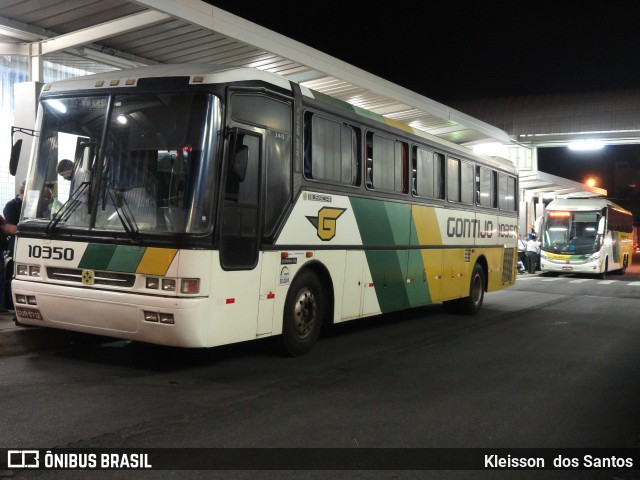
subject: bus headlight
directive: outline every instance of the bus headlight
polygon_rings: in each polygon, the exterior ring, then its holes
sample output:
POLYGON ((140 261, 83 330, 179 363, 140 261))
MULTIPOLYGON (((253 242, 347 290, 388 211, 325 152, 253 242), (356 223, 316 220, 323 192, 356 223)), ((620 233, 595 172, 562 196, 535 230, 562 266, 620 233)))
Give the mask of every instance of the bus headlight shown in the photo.
POLYGON ((34 277, 40 277, 40 266, 34 266, 36 265, 32 266, 29 266, 29 276, 34 277))
POLYGON ((595 253, 589 257, 589 260, 592 261, 598 260, 600 257, 600 252, 597 252, 595 253))
POLYGON ((548 255, 545 253, 547 252, 541 251, 540 254, 541 259, 548 259, 548 255))
POLYGON ((171 291, 171 292, 175 291, 176 287, 176 283, 175 279, 162 279, 162 290, 165 291, 171 291))
POLYGON ((23 264, 17 264, 16 269, 17 276, 18 275, 22 275, 27 276, 28 274, 28 266, 23 264))

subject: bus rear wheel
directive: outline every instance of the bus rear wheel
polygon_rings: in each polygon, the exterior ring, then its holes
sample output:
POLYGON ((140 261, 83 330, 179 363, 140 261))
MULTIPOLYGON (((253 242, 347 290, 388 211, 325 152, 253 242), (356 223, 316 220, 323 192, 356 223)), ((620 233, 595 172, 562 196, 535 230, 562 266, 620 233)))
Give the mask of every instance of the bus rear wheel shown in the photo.
POLYGON ((300 273, 294 280, 290 287, 285 301, 283 319, 282 344, 285 353, 292 356, 297 356, 307 353, 315 343, 325 319, 326 301, 323 289, 317 277, 312 272, 306 271, 300 273))
POLYGON ((469 315, 473 315, 479 312, 483 303, 485 287, 485 276, 484 271, 480 264, 476 264, 472 272, 469 289, 469 295, 455 300, 445 301, 444 306, 446 311, 469 315))
POLYGON ((483 303, 485 287, 485 279, 484 271, 480 265, 476 264, 472 272, 469 289, 469 296, 459 299, 456 306, 459 313, 470 315, 474 315, 479 312, 483 303))

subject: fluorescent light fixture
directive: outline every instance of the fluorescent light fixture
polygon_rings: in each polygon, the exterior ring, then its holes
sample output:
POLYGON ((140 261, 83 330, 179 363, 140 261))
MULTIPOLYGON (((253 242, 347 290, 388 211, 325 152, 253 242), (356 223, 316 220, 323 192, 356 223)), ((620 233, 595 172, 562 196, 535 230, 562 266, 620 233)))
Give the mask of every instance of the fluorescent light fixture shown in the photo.
POLYGON ((116 67, 121 69, 126 68, 133 68, 150 64, 153 62, 145 63, 141 61, 132 60, 118 56, 83 47, 77 50, 77 51, 81 56, 93 61, 106 65, 116 67))
POLYGON ((604 148, 604 142, 597 140, 582 140, 574 142, 568 144, 568 149, 575 151, 583 151, 598 150, 604 148))

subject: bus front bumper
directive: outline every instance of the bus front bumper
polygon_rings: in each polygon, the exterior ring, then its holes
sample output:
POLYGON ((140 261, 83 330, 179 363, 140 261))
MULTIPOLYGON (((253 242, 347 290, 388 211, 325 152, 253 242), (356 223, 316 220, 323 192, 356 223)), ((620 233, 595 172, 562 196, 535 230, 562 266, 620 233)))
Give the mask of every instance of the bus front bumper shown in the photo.
POLYGON ((204 329, 204 323, 197 320, 207 317, 208 298, 185 298, 144 295, 94 289, 74 288, 64 288, 51 284, 13 279, 12 284, 12 292, 17 319, 23 324, 54 328, 123 339, 135 340, 162 345, 182 347, 207 347, 207 333, 204 329), (26 299, 26 303, 17 302, 18 297, 26 299))
POLYGON ((565 273, 599 274, 602 270, 602 266, 599 260, 585 262, 583 261, 577 262, 552 260, 541 258, 541 270, 544 272, 565 273))

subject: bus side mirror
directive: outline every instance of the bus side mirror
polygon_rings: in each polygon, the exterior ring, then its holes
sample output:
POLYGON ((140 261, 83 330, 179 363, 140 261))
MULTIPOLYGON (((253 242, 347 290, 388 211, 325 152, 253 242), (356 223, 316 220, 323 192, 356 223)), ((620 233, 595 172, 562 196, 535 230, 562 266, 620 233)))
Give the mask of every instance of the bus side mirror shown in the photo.
POLYGON ((9 172, 12 176, 16 175, 17 168, 19 161, 21 151, 22 143, 22 139, 18 139, 12 147, 9 162, 9 172))
POLYGON ((600 218, 597 232, 599 235, 603 235, 605 232, 605 217, 600 218))

